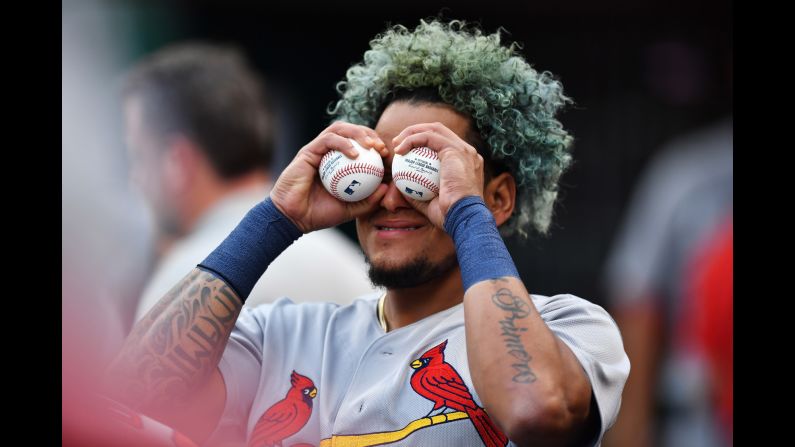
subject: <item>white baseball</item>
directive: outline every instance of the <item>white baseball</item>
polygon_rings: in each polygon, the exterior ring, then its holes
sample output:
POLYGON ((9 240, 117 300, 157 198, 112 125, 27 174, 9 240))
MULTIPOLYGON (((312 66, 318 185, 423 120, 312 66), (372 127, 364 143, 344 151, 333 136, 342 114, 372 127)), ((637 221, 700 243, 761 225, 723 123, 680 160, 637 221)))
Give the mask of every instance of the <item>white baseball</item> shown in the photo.
POLYGON ((426 146, 413 149, 404 156, 395 154, 392 163, 392 177, 399 191, 405 196, 421 201, 429 201, 439 194, 440 179, 439 175, 440 163, 437 153, 426 146))
POLYGON ((373 149, 365 149, 353 139, 349 139, 353 145, 359 152, 359 156, 355 159, 350 159, 337 150, 332 150, 325 154, 319 165, 319 173, 323 186, 337 199, 348 202, 355 202, 366 198, 374 192, 382 181, 384 172, 383 162, 379 153, 373 149))

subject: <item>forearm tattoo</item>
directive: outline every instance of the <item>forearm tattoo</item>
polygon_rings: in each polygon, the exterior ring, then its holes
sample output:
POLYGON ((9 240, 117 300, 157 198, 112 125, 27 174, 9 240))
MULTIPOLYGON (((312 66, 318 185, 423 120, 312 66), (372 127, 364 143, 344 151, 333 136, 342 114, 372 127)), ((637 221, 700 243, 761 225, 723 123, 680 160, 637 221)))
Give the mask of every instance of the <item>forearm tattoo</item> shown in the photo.
POLYGON ((217 366, 242 305, 241 301, 225 283, 207 272, 197 269, 167 293, 167 298, 160 301, 133 330, 121 352, 108 371, 108 378, 113 382, 112 386, 128 404, 138 407, 182 400, 205 381, 217 366))
POLYGON ((527 328, 517 326, 515 321, 523 319, 530 315, 532 308, 528 302, 520 296, 514 295, 509 288, 499 288, 492 297, 492 303, 509 314, 500 320, 501 335, 508 354, 514 358, 512 365, 516 373, 512 378, 513 382, 520 383, 531 383, 535 381, 536 377, 529 365, 532 358, 528 353, 521 340, 521 334, 527 331, 527 328))

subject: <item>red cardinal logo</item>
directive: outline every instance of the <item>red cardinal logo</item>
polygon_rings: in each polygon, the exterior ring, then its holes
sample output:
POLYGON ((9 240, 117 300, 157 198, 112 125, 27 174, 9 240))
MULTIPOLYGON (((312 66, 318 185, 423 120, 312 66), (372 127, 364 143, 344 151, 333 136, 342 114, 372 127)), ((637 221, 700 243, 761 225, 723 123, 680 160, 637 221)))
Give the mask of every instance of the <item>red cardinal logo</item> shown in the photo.
POLYGON ((466 412, 484 443, 488 447, 505 446, 508 441, 507 437, 496 427, 484 410, 475 403, 470 392, 457 371, 448 363, 444 359, 444 350, 448 341, 446 340, 422 354, 419 358, 409 364, 415 371, 412 375, 410 383, 414 391, 425 398, 434 402, 434 406, 426 417, 431 415, 434 411, 444 408, 466 412))
POLYGON ((284 398, 270 407, 259 419, 255 426, 248 447, 260 447, 281 446, 284 439, 298 432, 309 420, 312 410, 312 400, 317 396, 317 389, 312 380, 293 371, 291 375, 291 387, 284 398))

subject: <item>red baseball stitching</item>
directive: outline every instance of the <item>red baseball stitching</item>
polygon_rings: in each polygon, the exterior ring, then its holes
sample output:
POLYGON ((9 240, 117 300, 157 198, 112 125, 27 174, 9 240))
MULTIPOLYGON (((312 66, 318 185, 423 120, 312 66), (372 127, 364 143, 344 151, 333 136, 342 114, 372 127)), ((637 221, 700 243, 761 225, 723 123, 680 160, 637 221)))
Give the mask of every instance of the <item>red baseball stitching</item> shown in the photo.
POLYGON ((384 174, 384 169, 372 165, 359 163, 351 164, 335 172, 330 181, 330 187, 335 197, 341 200, 341 196, 337 193, 337 185, 342 178, 350 174, 356 174, 361 173, 374 175, 382 179, 384 174))
POLYGON ((419 155, 425 157, 435 160, 439 160, 438 155, 438 153, 427 147, 418 147, 413 149, 409 152, 415 152, 419 155))
POLYGON ((333 150, 328 152, 321 158, 321 160, 319 166, 322 167, 323 167, 326 162, 327 159, 330 158, 335 151, 333 150))
POLYGON ((405 171, 400 171, 393 174, 393 181, 402 180, 407 180, 415 182, 419 184, 432 192, 437 195, 439 194, 439 189, 437 185, 436 185, 425 177, 420 175, 415 172, 405 171))

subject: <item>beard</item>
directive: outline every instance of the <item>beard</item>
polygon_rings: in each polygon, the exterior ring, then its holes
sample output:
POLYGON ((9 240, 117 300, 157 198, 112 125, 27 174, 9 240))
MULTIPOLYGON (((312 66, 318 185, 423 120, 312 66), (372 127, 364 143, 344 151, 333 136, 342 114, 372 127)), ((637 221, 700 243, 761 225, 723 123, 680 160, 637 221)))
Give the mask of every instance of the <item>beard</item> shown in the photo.
POLYGON ((375 287, 382 286, 388 289, 397 289, 412 288, 442 277, 451 272, 457 265, 457 255, 453 253, 436 264, 432 264, 426 255, 423 255, 402 266, 374 265, 365 254, 365 260, 369 268, 368 273, 369 279, 375 287))

